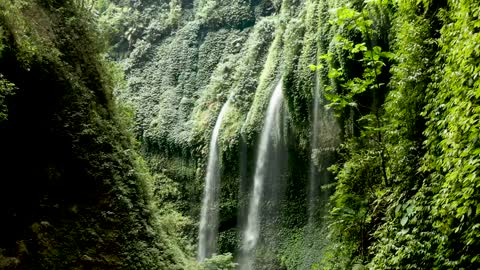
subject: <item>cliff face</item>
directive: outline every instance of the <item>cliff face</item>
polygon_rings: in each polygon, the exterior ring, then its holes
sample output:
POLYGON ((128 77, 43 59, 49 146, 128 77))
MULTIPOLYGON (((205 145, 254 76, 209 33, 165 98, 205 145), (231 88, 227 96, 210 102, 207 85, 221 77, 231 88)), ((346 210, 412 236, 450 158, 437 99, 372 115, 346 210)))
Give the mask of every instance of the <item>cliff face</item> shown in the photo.
POLYGON ((221 178, 218 233, 218 253, 233 252, 246 269, 252 264, 257 269, 478 269, 480 264, 479 157, 480 6, 478 1, 299 0, 110 0, 0 0, 0 269, 234 269, 230 253, 214 257, 201 266, 192 262, 197 233, 200 210, 210 138, 221 107, 230 99, 219 130, 217 176, 221 178), (250 199, 256 188, 254 223, 243 251, 241 230, 246 231, 250 199), (275 103, 266 122, 267 106, 275 88, 275 103), (258 141, 263 126, 270 126, 264 140, 258 141), (263 179, 261 185, 251 185, 254 179, 263 179), (260 165, 255 164, 258 155, 264 157, 260 165))
POLYGON ((182 250, 175 243, 177 235, 163 230, 157 205, 153 203, 153 181, 141 159, 136 152, 134 141, 126 131, 127 126, 112 98, 114 83, 110 66, 100 54, 103 46, 98 38, 93 18, 85 1, 17 1, 1 0, 0 5, 0 100, 1 104, 0 133, 0 216, 0 269, 185 269, 188 262, 182 250))
MULTIPOLYGON (((219 252, 235 252, 240 246, 238 226, 245 214, 248 193, 251 189, 258 136, 264 123, 264 114, 275 85, 282 79, 285 84, 287 124, 285 128, 288 139, 288 167, 285 173, 287 195, 279 195, 283 200, 281 208, 290 215, 282 217, 279 226, 286 229, 277 237, 287 239, 293 235, 289 228, 299 229, 307 223, 306 199, 310 161, 310 142, 315 86, 315 74, 308 66, 316 63, 318 54, 326 53, 334 32, 328 25, 328 5, 322 1, 198 1, 167 1, 160 3, 142 1, 135 4, 117 2, 102 7, 104 22, 113 22, 112 18, 125 18, 123 14, 129 14, 130 19, 104 25, 104 30, 114 44, 112 54, 119 59, 125 69, 128 85, 117 93, 118 97, 135 111, 135 132, 141 142, 150 167, 161 175, 179 183, 181 211, 198 221, 210 138, 216 120, 222 106, 230 96, 231 103, 222 123, 219 140, 222 171, 220 209, 220 233, 219 252)), ((338 143, 341 133, 331 112, 321 116, 323 131, 318 135, 325 149, 333 149, 338 143)), ((279 267, 278 259, 268 255, 267 267, 279 267)), ((328 84, 329 80, 325 72, 317 79, 328 84)), ((322 164, 325 173, 332 160, 322 164)), ((196 228, 192 226, 192 235, 196 234, 196 228)))

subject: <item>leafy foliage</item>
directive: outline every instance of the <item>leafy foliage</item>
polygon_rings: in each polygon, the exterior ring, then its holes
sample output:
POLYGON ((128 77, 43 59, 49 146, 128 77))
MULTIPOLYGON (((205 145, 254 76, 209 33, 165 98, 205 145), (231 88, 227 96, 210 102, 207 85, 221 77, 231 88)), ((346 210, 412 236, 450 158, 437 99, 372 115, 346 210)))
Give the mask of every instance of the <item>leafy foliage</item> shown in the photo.
POLYGON ((233 262, 233 257, 231 253, 227 253, 225 254, 217 255, 205 260, 202 264, 202 270, 234 270, 238 264, 233 262))
MULTIPOLYGON (((392 1, 384 0, 230 1, 203 0, 199 1, 139 1, 134 3, 100 1, 98 7, 102 28, 114 46, 113 56, 122 62, 129 85, 117 92, 120 100, 132 106, 135 118, 134 129, 142 144, 149 167, 157 173, 155 196, 166 198, 167 217, 179 210, 197 219, 209 139, 219 110, 228 97, 232 104, 225 117, 220 136, 222 172, 222 193, 221 252, 234 251, 238 239, 235 220, 245 199, 241 196, 248 187, 257 136, 262 126, 264 112, 274 85, 282 78, 290 122, 288 126, 290 168, 283 222, 280 234, 269 236, 279 238, 278 247, 260 249, 258 258, 264 267, 328 269, 387 269, 478 268, 479 258, 475 251, 479 247, 478 220, 478 102, 479 4, 472 0, 450 1, 392 1), (309 158, 314 137, 339 136, 343 142, 337 153, 337 163, 330 169, 336 178, 327 215, 317 227, 327 239, 316 233, 316 249, 310 249, 303 228, 308 220, 304 217, 306 184, 308 172, 305 163, 309 158), (339 121, 341 133, 325 123, 325 133, 311 134, 314 110, 312 104, 317 90, 321 92, 323 122, 339 121), (328 110, 335 110, 337 119, 328 117, 328 110)), ((178 227, 188 229, 191 239, 195 239, 195 225, 179 217, 178 227)), ((31 52, 42 50, 37 38, 33 35, 24 42, 31 52)), ((17 28, 24 27, 13 19, 17 28)))
MULTIPOLYGON (((337 250, 333 249, 333 254, 341 254, 341 250, 351 250, 344 258, 349 267, 359 262, 373 269, 429 269, 438 267, 457 268, 477 268, 477 256, 473 251, 473 246, 477 243, 475 230, 476 218, 471 204, 476 204, 475 189, 470 184, 475 182, 475 158, 469 158, 476 147, 473 137, 468 136, 469 130, 475 130, 474 104, 467 101, 474 100, 473 92, 475 81, 476 62, 469 62, 478 57, 473 50, 456 50, 456 45, 468 48, 477 42, 471 36, 462 43, 462 33, 474 33, 475 16, 478 5, 467 1, 457 4, 442 2, 434 3, 427 1, 420 6, 405 0, 395 3, 394 39, 393 46, 395 63, 391 69, 392 77, 389 83, 390 90, 382 108, 378 110, 378 103, 370 108, 371 113, 357 119, 359 133, 347 139, 342 150, 344 154, 341 166, 331 167, 337 176, 338 182, 335 193, 332 197, 331 226, 333 235, 340 233, 340 237, 333 239, 331 246, 341 245, 337 250)), ((349 106, 355 95, 369 89, 362 84, 375 85, 368 75, 359 80, 342 84, 344 73, 337 68, 328 74, 331 79, 339 80, 345 92, 338 92, 331 100, 349 106)), ((362 43, 351 43, 337 38, 350 53, 365 50, 362 43)), ((342 9, 337 19, 343 23, 345 19, 358 18, 358 12, 342 9)), ((328 267, 346 267, 333 262, 323 262, 328 267)), ((352 57, 358 61, 369 62, 365 57, 359 58, 352 57)), ((376 61, 375 52, 370 59, 376 61)), ((363 104, 355 102, 356 107, 363 104)))
POLYGON ((15 86, 15 85, 2 77, 4 76, 0 74, 0 122, 4 121, 7 119, 8 115, 8 108, 6 102, 7 97, 14 94, 15 86))
POLYGON ((195 266, 189 255, 191 251, 178 230, 188 221, 174 211, 154 204, 154 180, 137 152, 133 137, 125 131, 128 125, 120 115, 112 97, 113 88, 117 87, 112 67, 101 54, 105 44, 98 40, 90 1, 13 1, 1 0, 0 5, 0 22, 2 51, 0 57, 0 95, 2 117, 0 123, 0 161, 2 172, 0 187, 0 212, 2 219, 0 234, 0 265, 2 269, 187 269, 195 266))

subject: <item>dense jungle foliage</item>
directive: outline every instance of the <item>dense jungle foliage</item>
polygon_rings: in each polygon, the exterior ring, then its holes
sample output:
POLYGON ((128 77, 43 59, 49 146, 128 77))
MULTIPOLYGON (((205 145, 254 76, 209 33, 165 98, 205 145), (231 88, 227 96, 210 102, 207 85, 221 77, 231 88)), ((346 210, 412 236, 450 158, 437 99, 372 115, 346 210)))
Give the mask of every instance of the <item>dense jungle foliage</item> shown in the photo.
POLYGON ((164 205, 165 191, 158 186, 159 181, 151 176, 144 162, 137 152, 138 146, 131 134, 127 133, 128 119, 113 101, 112 90, 115 86, 115 66, 104 58, 103 53, 105 46, 98 37, 93 15, 81 1, 20 1, 0 0, 0 162, 1 166, 0 197, 0 269, 188 269, 194 266, 190 249, 179 233, 180 226, 188 221, 171 208, 164 205))
POLYGON ((285 105, 283 134, 287 143, 277 177, 268 181, 266 190, 276 201, 264 201, 260 241, 255 254, 255 269, 480 269, 480 177, 480 105, 480 2, 473 0, 41 0, 0 0, 0 269, 235 269, 242 243, 241 239, 255 170, 255 158, 269 100, 276 85, 282 80, 285 105), (194 261, 210 139, 219 111, 228 98, 230 105, 221 124, 219 141, 221 176, 220 219, 217 255, 199 264, 194 261))

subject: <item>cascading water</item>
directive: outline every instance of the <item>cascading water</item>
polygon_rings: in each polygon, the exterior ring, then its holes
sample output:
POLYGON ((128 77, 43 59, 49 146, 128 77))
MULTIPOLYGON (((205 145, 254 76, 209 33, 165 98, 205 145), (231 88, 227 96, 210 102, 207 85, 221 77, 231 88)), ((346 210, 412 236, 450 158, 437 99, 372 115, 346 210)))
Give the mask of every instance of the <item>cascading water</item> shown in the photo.
POLYGON ((222 121, 229 105, 229 100, 222 107, 217 119, 212 135, 209 148, 209 155, 207 169, 206 180, 202 204, 200 225, 199 230, 198 256, 197 259, 201 262, 216 252, 218 229, 219 201, 220 177, 220 167, 218 155, 218 138, 222 121))
POLYGON ((314 97, 311 142, 311 154, 309 178, 309 188, 308 223, 311 227, 323 215, 322 211, 326 210, 326 205, 328 198, 327 192, 322 190, 321 186, 329 183, 332 177, 331 173, 328 171, 328 167, 331 166, 334 159, 335 151, 340 142, 340 129, 333 112, 325 107, 328 103, 322 95, 322 85, 319 76, 318 70, 315 74, 314 97))
POLYGON ((252 195, 250 200, 247 217, 247 223, 243 235, 243 245, 242 247, 243 257, 240 261, 240 266, 242 270, 249 270, 253 269, 254 260, 253 257, 260 233, 260 209, 265 181, 268 174, 268 168, 267 163, 269 162, 270 152, 274 151, 274 144, 281 139, 281 122, 282 116, 281 111, 283 103, 282 81, 280 80, 275 89, 271 97, 267 110, 267 112, 258 147, 252 195))
POLYGON ((314 161, 315 161, 319 146, 318 140, 318 136, 320 125, 319 121, 320 101, 320 87, 319 83, 318 72, 315 72, 314 78, 315 78, 314 92, 313 115, 311 141, 311 155, 309 173, 309 188, 308 192, 309 194, 308 217, 308 221, 309 227, 315 218, 315 211, 317 204, 317 198, 319 197, 320 183, 318 177, 318 173, 317 168, 314 161))
POLYGON ((313 94, 314 98, 311 137, 311 155, 309 173, 308 196, 308 222, 304 232, 304 247, 305 253, 303 257, 303 265, 298 269, 311 269, 314 264, 318 262, 317 259, 322 255, 323 245, 327 242, 321 241, 317 239, 324 239, 325 231, 325 224, 322 224, 322 219, 327 213, 328 209, 327 205, 329 196, 329 192, 321 187, 330 183, 333 176, 328 170, 335 159, 335 150, 340 142, 340 129, 332 110, 325 108, 328 102, 323 96, 321 74, 317 71, 314 75, 314 81, 313 94))

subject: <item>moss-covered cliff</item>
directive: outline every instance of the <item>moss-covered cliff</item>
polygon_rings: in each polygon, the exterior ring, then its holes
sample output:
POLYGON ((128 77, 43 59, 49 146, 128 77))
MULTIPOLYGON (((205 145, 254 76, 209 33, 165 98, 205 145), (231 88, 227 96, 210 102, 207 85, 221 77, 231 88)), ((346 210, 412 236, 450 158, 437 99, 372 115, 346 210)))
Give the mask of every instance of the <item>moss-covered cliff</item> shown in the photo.
POLYGON ((183 244, 177 229, 185 220, 162 204, 157 190, 164 191, 165 183, 160 190, 139 155, 133 137, 126 132, 127 124, 125 116, 112 100, 112 92, 115 85, 113 65, 105 60, 101 53, 104 47, 98 36, 88 1, 0 0, 0 7, 0 176, 0 269, 187 269, 191 263, 188 247, 183 244))
MULTIPOLYGON (((181 207, 184 213, 198 221, 208 147, 212 130, 221 107, 230 95, 231 103, 223 122, 220 137, 222 170, 220 240, 220 252, 235 252, 239 247, 238 225, 240 216, 244 214, 254 166, 257 139, 263 124, 264 113, 274 87, 283 77, 287 99, 287 111, 291 119, 288 123, 288 149, 290 165, 288 170, 287 193, 282 203, 289 215, 283 215, 280 227, 286 228, 278 238, 289 238, 292 234, 290 230, 301 228, 307 223, 307 190, 310 161, 310 128, 313 116, 312 102, 315 85, 315 73, 308 68, 321 53, 319 37, 327 32, 323 45, 328 44, 333 35, 318 26, 328 20, 318 14, 325 14, 328 7, 318 1, 238 1, 229 2, 217 1, 170 2, 161 4, 144 1, 133 5, 121 2, 102 5, 105 33, 116 33, 111 40, 115 45, 111 53, 122 62, 129 83, 117 96, 135 110, 135 131, 143 146, 144 153, 151 168, 178 183, 181 190, 181 207), (111 18, 124 18, 123 14, 133 14, 129 22, 117 23, 111 18)), ((334 130, 326 129, 337 124, 329 112, 323 115, 323 149, 332 149, 338 144, 340 133, 338 128, 334 130)), ((196 234, 192 226, 192 237, 196 234)), ((325 162, 323 170, 329 166, 325 162)))
MULTIPOLYGON (((222 175, 219 252, 239 250, 238 228, 244 220, 248 195, 251 185, 259 133, 262 128, 268 101, 277 82, 283 80, 288 119, 286 127, 288 160, 285 191, 279 207, 282 211, 274 235, 263 235, 264 240, 276 240, 257 250, 258 269, 294 269, 411 268, 476 268, 479 260, 474 251, 478 246, 477 193, 477 127, 478 15, 479 5, 474 1, 307 0, 303 1, 287 0, 229 1, 199 0, 195 1, 138 1, 134 3, 123 1, 102 2, 98 7, 102 15, 102 29, 112 43, 111 55, 122 63, 129 83, 118 92, 118 97, 135 111, 135 133, 141 142, 149 167, 163 178, 178 184, 180 195, 177 202, 182 212, 198 220, 209 141, 219 110, 231 95, 231 105, 222 124, 220 139, 222 175), (311 199, 312 187, 323 197, 316 201, 311 199), (314 186, 310 181, 321 178, 314 186)), ((190 226, 191 241, 195 241, 196 229, 190 226)))

